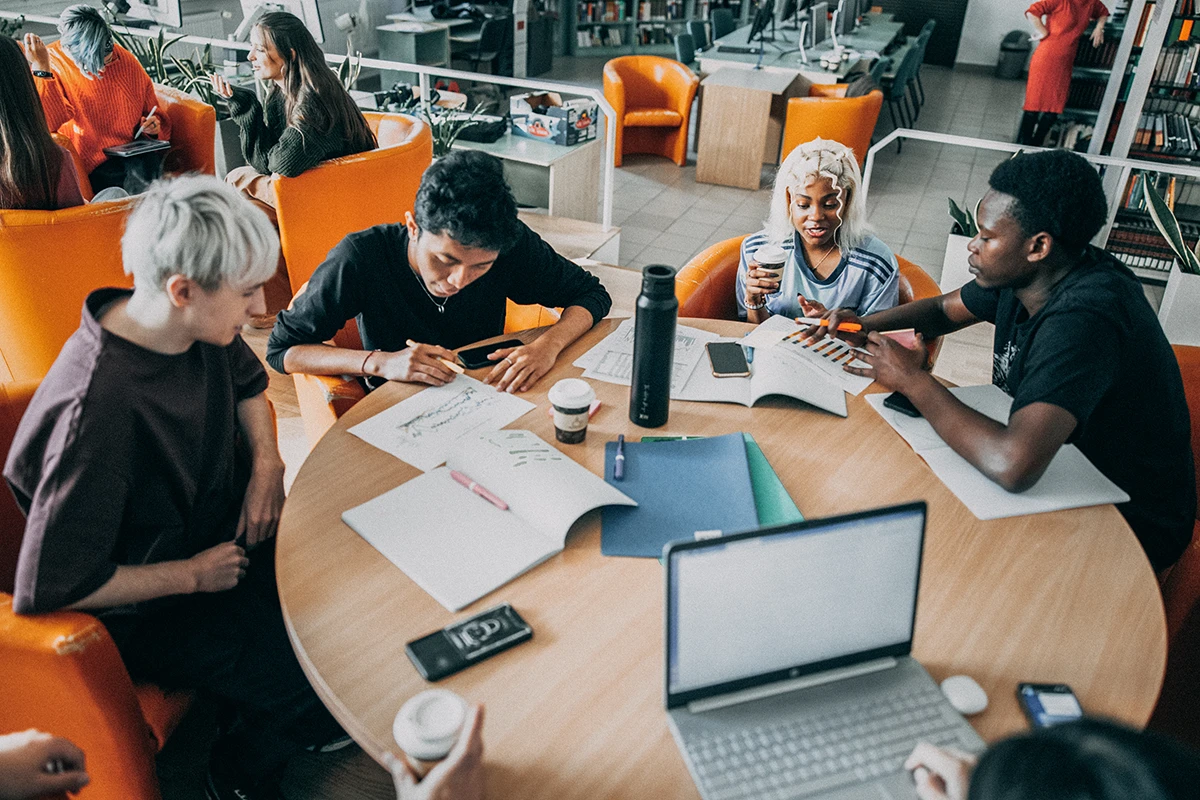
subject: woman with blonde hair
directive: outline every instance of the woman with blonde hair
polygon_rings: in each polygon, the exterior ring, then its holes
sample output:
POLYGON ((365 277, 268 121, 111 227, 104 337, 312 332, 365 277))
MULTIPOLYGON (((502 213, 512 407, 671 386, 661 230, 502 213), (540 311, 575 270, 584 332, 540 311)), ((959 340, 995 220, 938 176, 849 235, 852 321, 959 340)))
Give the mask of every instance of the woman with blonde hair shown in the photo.
POLYGON ((833 140, 816 139, 795 148, 785 159, 777 174, 767 227, 743 240, 735 292, 741 317, 758 324, 774 313, 796 317, 818 315, 828 308, 847 308, 862 316, 897 305, 899 269, 892 251, 868 230, 859 168, 852 149, 833 140), (758 267, 757 252, 769 243, 782 248, 786 257, 781 276, 758 267))

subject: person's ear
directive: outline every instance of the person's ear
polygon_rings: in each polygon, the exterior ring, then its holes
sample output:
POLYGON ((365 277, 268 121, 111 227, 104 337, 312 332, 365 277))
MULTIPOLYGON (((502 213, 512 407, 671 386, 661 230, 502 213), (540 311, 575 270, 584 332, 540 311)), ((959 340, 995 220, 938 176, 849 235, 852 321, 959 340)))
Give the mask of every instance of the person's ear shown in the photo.
POLYGON ((1040 261, 1045 259, 1052 253, 1054 246, 1054 241, 1052 236, 1045 232, 1039 232, 1027 240, 1027 260, 1032 261, 1040 261))
POLYGON ((419 238, 420 234, 420 229, 413 216, 412 212, 406 210, 404 217, 404 223, 409 235, 410 239, 415 240, 419 238))
POLYGON ((164 290, 172 306, 183 309, 190 305, 194 300, 199 288, 192 280, 182 275, 175 274, 169 277, 166 282, 164 290))

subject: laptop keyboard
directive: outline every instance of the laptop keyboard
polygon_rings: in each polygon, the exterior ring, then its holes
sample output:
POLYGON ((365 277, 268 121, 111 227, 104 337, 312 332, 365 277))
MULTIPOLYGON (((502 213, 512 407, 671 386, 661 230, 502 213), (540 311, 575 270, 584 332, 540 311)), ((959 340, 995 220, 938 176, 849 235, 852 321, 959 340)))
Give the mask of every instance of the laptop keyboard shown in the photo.
POLYGON ((961 721, 946 713, 945 701, 936 686, 924 686, 883 699, 840 707, 837 712, 746 729, 732 734, 691 738, 687 745, 689 757, 699 777, 706 800, 734 800, 740 798, 765 798, 784 800, 830 791, 901 771, 903 763, 918 739, 942 746, 958 744, 961 721))

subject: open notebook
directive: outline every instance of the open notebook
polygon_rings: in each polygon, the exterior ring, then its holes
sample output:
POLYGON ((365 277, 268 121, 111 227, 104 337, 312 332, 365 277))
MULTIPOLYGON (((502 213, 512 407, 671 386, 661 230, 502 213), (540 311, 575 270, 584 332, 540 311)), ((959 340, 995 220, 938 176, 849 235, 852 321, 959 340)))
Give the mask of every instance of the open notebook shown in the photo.
POLYGON ((345 522, 448 610, 458 611, 564 549, 566 537, 573 523, 587 511, 606 505, 637 505, 634 501, 531 432, 522 430, 502 430, 463 439, 447 459, 445 466, 423 474, 341 515, 345 522), (452 479, 450 470, 458 470, 495 494, 510 506, 506 512, 452 479))

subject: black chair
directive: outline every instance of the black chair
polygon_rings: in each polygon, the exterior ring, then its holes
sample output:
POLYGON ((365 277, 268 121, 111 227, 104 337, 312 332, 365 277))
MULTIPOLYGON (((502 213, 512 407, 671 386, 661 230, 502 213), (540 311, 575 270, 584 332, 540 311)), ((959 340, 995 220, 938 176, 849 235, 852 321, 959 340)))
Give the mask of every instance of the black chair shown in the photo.
POLYGON ((712 25, 712 36, 714 41, 734 31, 737 27, 732 10, 725 8, 718 8, 712 10, 710 17, 712 25))
POLYGON ((695 62, 695 45, 693 37, 690 33, 678 33, 675 37, 674 43, 677 60, 681 63, 695 71, 694 60, 695 62))
POLYGON ((687 28, 693 39, 694 48, 698 51, 705 51, 711 44, 708 38, 707 26, 703 20, 689 20, 687 23, 687 28))
POLYGON ((508 16, 484 19, 474 51, 452 54, 452 61, 456 59, 471 62, 471 71, 479 72, 481 63, 489 63, 489 74, 496 74, 500 71, 498 62, 506 44, 508 32, 512 25, 512 18, 508 16))

